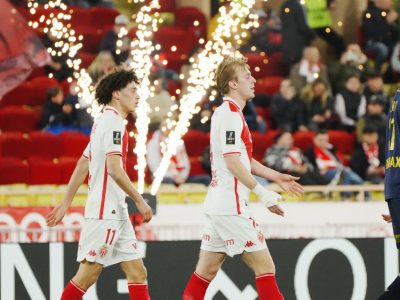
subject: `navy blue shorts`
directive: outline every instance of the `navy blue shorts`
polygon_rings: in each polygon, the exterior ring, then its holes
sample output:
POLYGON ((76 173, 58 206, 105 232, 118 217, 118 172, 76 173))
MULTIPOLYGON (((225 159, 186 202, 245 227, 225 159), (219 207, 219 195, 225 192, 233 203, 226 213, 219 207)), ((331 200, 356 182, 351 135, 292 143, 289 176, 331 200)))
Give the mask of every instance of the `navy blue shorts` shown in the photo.
POLYGON ((400 249, 400 198, 392 198, 388 200, 387 201, 387 202, 390 214, 392 218, 392 222, 394 237, 396 241, 397 248, 400 249))

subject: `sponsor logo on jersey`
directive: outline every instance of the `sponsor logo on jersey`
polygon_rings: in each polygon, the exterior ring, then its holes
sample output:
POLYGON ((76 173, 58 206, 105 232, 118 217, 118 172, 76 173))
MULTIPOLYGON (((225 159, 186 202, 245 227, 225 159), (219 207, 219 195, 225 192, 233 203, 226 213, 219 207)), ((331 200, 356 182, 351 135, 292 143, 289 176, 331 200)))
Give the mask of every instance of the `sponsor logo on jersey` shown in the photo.
POLYGON ((231 144, 234 145, 235 143, 235 131, 226 131, 226 143, 227 145, 231 144))
POLYGON ((113 143, 116 145, 121 145, 121 132, 119 131, 113 131, 113 143))

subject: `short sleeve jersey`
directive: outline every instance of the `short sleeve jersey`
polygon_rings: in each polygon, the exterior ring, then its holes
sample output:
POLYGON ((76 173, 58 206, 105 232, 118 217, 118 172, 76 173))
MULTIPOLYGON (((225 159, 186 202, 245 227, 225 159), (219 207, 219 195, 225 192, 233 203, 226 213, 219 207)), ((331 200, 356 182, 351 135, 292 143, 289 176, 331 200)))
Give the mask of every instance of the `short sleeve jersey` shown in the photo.
POLYGON ((93 125, 89 143, 82 156, 89 159, 89 186, 88 199, 85 208, 85 218, 106 219, 124 220, 128 218, 127 204, 125 200, 126 194, 109 175, 107 171, 106 160, 107 156, 112 155, 120 155, 122 158, 121 162, 125 170, 126 166, 128 137, 124 122, 118 111, 111 107, 106 107, 102 115, 95 120, 93 125))
POLYGON ((240 182, 229 170, 225 162, 224 157, 231 155, 239 155, 241 162, 249 172, 251 171, 252 149, 252 141, 249 129, 246 123, 239 105, 232 99, 224 97, 224 101, 215 111, 212 117, 211 123, 210 142, 210 153, 212 173, 212 180, 209 187, 205 201, 205 213, 211 215, 249 215, 248 204, 250 190, 240 182))
POLYGON ((387 200, 400 197, 400 138, 400 91, 397 91, 395 95, 394 99, 391 103, 388 115, 388 122, 386 130, 385 153, 385 180, 384 185, 385 199, 387 200))

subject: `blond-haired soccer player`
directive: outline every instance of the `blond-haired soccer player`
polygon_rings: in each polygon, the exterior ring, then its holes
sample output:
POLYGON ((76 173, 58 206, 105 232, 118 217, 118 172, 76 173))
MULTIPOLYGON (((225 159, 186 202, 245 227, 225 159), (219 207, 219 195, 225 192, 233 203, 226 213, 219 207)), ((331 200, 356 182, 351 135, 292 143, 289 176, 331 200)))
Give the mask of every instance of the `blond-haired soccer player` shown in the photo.
POLYGON ((149 221, 152 217, 151 209, 134 187, 125 171, 128 137, 124 122, 127 115, 135 110, 138 101, 137 86, 139 82, 135 73, 130 70, 119 69, 101 79, 96 88, 96 97, 99 104, 105 106, 102 115, 94 121, 89 143, 78 162, 69 183, 63 200, 47 217, 47 226, 55 226, 61 221, 69 207, 79 186, 84 180, 89 170, 89 190, 87 202, 85 208, 85 219, 80 238, 77 259, 80 263, 78 271, 66 287, 60 300, 76 300, 81 299, 86 290, 96 281, 104 267, 114 264, 119 263, 127 278, 130 299, 141 300, 146 300, 150 299, 146 282, 147 273, 140 254, 137 248, 137 240, 128 216, 127 206, 125 200, 127 194, 132 198, 145 221, 149 221))
POLYGON ((302 187, 296 182, 298 178, 275 171, 262 165, 252 157, 252 142, 251 135, 242 113, 247 101, 253 99, 255 81, 244 58, 226 57, 218 67, 216 73, 217 87, 224 97, 224 101, 214 112, 211 122, 211 142, 210 149, 212 169, 212 178, 205 201, 206 224, 197 266, 188 283, 183 295, 183 300, 202 300, 211 281, 215 277, 223 262, 226 255, 232 256, 240 254, 244 262, 255 272, 256 284, 260 300, 279 300, 284 298, 278 288, 275 277, 275 267, 262 232, 255 220, 251 218, 248 206, 250 191, 255 192, 268 209, 273 213, 283 216, 284 212, 277 202, 282 197, 278 194, 267 190, 260 185, 252 175, 256 175, 278 183, 282 189, 296 195, 300 195, 304 192, 302 187))

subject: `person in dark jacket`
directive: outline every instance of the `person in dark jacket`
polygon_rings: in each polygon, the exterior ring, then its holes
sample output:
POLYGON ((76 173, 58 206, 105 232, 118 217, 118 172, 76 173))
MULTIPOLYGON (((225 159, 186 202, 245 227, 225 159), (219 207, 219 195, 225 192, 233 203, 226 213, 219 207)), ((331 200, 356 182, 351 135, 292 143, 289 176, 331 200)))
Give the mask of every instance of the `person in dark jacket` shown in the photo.
POLYGON ((362 140, 355 150, 352 156, 350 161, 350 165, 351 169, 359 175, 363 179, 372 183, 376 184, 383 183, 384 178, 385 166, 385 154, 383 146, 379 146, 378 141, 378 133, 375 127, 368 126, 364 128, 362 136, 362 140))
POLYGON ((302 6, 298 0, 288 0, 283 3, 280 14, 282 23, 282 47, 285 65, 286 63, 289 68, 294 64, 300 61, 303 53, 303 49, 310 44, 312 40, 316 37, 316 33, 307 25, 306 20, 302 6))

